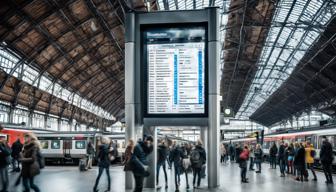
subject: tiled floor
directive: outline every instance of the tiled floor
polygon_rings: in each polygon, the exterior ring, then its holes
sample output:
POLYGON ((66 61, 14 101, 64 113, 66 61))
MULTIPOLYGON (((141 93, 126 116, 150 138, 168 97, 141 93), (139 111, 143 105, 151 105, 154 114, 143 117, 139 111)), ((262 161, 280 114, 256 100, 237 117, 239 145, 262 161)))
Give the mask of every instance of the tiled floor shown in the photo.
MULTIPOLYGON (((325 179, 323 173, 318 173, 318 181, 316 182, 311 181, 302 183, 295 181, 292 177, 288 176, 284 178, 279 177, 279 170, 269 169, 267 165, 263 165, 263 169, 261 175, 254 172, 248 172, 248 177, 251 183, 245 184, 240 183, 240 171, 236 163, 229 164, 220 166, 221 177, 220 188, 209 190, 206 186, 206 179, 202 180, 202 184, 201 189, 191 189, 187 191, 194 191, 231 192, 244 192, 242 191, 254 192, 332 192, 336 191, 336 185, 327 185, 324 183, 325 179)), ((40 175, 36 177, 36 182, 39 186, 42 192, 91 192, 92 190, 97 172, 97 168, 84 172, 79 172, 78 167, 58 167, 54 166, 45 168, 40 175)), ((125 179, 124 173, 120 167, 111 167, 111 176, 112 180, 111 189, 112 192, 124 192, 125 179)), ((161 191, 170 192, 175 191, 173 176, 173 171, 168 169, 168 177, 169 189, 146 189, 143 191, 148 192, 161 191)), ((15 188, 13 185, 18 175, 10 173, 10 192, 21 192, 22 190, 21 186, 15 188)), ((107 187, 106 177, 103 175, 99 186, 100 191, 104 191, 107 187)), ((183 176, 182 174, 180 191, 186 191, 184 174, 183 176)), ((164 181, 163 172, 161 171, 159 180, 164 181)), ((189 182, 193 181, 191 173, 189 176, 189 182)))

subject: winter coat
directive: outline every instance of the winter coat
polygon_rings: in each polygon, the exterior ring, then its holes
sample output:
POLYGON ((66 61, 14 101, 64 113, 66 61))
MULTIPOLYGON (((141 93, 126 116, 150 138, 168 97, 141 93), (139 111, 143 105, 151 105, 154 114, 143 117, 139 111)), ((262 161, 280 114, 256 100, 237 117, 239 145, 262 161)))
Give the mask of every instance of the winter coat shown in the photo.
POLYGON ((158 157, 158 163, 160 163, 165 162, 167 158, 168 152, 167 146, 163 144, 159 144, 158 147, 157 151, 158 155, 157 153, 158 157))
POLYGON ((271 157, 276 157, 276 156, 278 152, 278 150, 277 145, 276 147, 275 145, 271 147, 269 153, 271 157))
POLYGON ((313 164, 314 162, 314 157, 311 156, 312 151, 314 151, 316 150, 312 147, 309 146, 305 148, 305 160, 307 164, 313 164))
MULTIPOLYGON (((202 167, 206 162, 206 153, 204 149, 201 145, 196 145, 194 149, 192 149, 198 151, 200 155, 200 159, 201 163, 199 164, 192 164, 192 168, 202 168, 202 167)), ((191 154, 193 153, 192 151, 191 154)))
POLYGON ((143 141, 139 141, 135 147, 131 158, 132 166, 132 170, 134 175, 139 176, 147 176, 148 172, 146 171, 145 166, 148 166, 149 162, 148 163, 147 156, 153 151, 153 147, 152 146, 150 147, 146 146, 146 145, 143 141))
POLYGON ((10 148, 8 148, 10 147, 6 145, 8 144, 0 143, 0 168, 4 168, 6 167, 10 164, 10 160, 9 160, 11 152, 10 148))
POLYGON ((324 141, 321 148, 320 153, 320 159, 322 163, 329 163, 331 164, 333 160, 333 151, 332 146, 329 141, 324 141))
POLYGON ((172 160, 175 164, 179 164, 182 163, 182 159, 184 158, 184 153, 183 149, 179 146, 177 146, 174 148, 173 149, 170 154, 171 155, 170 159, 172 159, 172 160))
POLYGON ((91 143, 87 145, 87 154, 90 155, 94 155, 95 153, 94 147, 93 147, 92 143, 91 143))
POLYGON ((278 153, 278 156, 279 160, 286 160, 285 155, 285 146, 284 145, 280 145, 278 153))
POLYGON ((19 140, 15 142, 12 144, 12 157, 16 159, 19 158, 20 153, 22 152, 23 145, 19 140))
POLYGON ((262 149, 255 149, 254 153, 255 157, 255 161, 257 162, 261 162, 263 157, 263 153, 262 149))
POLYGON ((304 147, 300 147, 297 152, 295 156, 294 163, 294 164, 297 168, 302 170, 305 166, 305 151, 304 147))
POLYGON ((22 171, 21 173, 23 178, 31 178, 39 174, 40 172, 40 166, 38 162, 38 158, 37 155, 39 152, 40 148, 38 143, 33 141, 24 145, 23 149, 22 156, 20 159, 20 160, 22 163, 22 171))
POLYGON ((98 160, 98 166, 104 168, 109 168, 110 164, 110 157, 109 159, 110 150, 109 145, 105 144, 103 144, 99 146, 99 151, 97 156, 98 160))

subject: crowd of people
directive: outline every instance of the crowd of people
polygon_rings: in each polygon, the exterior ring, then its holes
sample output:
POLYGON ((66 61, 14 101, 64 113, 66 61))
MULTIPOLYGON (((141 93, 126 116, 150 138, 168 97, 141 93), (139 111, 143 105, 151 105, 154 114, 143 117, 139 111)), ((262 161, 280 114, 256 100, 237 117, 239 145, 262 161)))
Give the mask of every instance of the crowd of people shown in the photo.
MULTIPOLYGON (((309 171, 312 175, 312 181, 317 181, 317 178, 314 167, 316 152, 315 148, 309 141, 305 142, 287 143, 281 141, 279 147, 274 142, 269 150, 268 160, 270 165, 270 169, 276 169, 277 165, 279 165, 280 173, 280 177, 292 175, 296 181, 306 182, 309 181, 309 171)), ((236 161, 241 169, 241 182, 248 183, 248 179, 246 176, 247 170, 254 171, 254 165, 256 165, 256 173, 261 173, 261 165, 264 160, 265 155, 264 155, 260 144, 239 146, 239 144, 233 145, 226 145, 222 144, 220 148, 221 150, 221 162, 225 163, 229 157, 231 162, 236 161)), ((326 137, 323 137, 322 145, 320 151, 319 157, 326 179, 326 184, 333 184, 332 172, 333 152, 332 146, 326 137)))

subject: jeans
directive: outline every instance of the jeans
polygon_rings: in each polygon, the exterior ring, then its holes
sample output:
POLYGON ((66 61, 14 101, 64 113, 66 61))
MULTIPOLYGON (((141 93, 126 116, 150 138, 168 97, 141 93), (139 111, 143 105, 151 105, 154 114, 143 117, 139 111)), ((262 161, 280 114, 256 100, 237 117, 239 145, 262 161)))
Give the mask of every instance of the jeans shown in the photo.
POLYGON ((249 169, 252 170, 254 169, 254 158, 252 157, 250 157, 250 162, 249 169))
POLYGON ((258 171, 261 171, 261 160, 257 160, 259 161, 256 161, 256 164, 258 171))
POLYGON ((322 162, 323 169, 327 182, 331 182, 331 183, 333 182, 332 173, 332 163, 326 162, 322 162))
POLYGON ((180 184, 180 175, 181 167, 180 163, 178 163, 174 162, 174 169, 175 181, 175 185, 177 189, 180 184))
POLYGON ((34 184, 34 177, 29 178, 27 177, 22 177, 22 180, 24 188, 24 192, 29 192, 30 190, 31 187, 35 192, 40 192, 39 188, 34 184))
POLYGON ((286 160, 282 159, 278 160, 281 162, 279 162, 280 170, 281 174, 285 174, 286 164, 286 160))
POLYGON ((202 168, 193 168, 193 186, 195 186, 196 178, 197 176, 197 186, 200 186, 201 178, 201 174, 202 168))
POLYGON ((157 167, 157 178, 156 176, 157 185, 159 183, 159 179, 160 167, 162 166, 164 172, 165 180, 166 185, 167 183, 167 176, 166 165, 165 161, 161 161, 163 162, 158 162, 157 167))
MULTIPOLYGON (((310 169, 314 177, 314 179, 317 179, 316 174, 313 167, 313 163, 307 163, 307 169, 310 169)), ((308 172, 307 170, 306 178, 308 178, 308 172)))
POLYGON ((142 192, 143 188, 144 176, 140 176, 134 175, 135 183, 135 187, 134 192, 142 192))
POLYGON ((7 191, 9 183, 8 172, 8 168, 7 166, 3 168, 0 168, 0 180, 2 184, 2 190, 0 191, 7 191))
POLYGON ((96 190, 101 176, 105 168, 106 171, 108 182, 108 190, 110 190, 111 182, 109 167, 106 168, 107 167, 99 167, 99 172, 97 177, 96 180, 94 188, 94 190, 96 190))
POLYGON ((275 156, 271 156, 269 157, 270 159, 270 164, 271 168, 275 168, 276 170, 276 163, 277 165, 276 161, 276 157, 275 156))

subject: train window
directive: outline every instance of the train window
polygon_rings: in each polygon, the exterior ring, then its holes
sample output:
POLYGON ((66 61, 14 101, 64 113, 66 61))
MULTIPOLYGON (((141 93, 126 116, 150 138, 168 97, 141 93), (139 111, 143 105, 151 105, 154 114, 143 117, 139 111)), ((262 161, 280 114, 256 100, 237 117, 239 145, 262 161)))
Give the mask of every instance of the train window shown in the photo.
POLYGON ((85 149, 86 145, 86 142, 84 141, 76 141, 75 144, 75 148, 78 149, 85 149))
POLYGON ((49 141, 40 141, 42 149, 48 149, 49 147, 49 141))
POLYGON ((51 149, 60 149, 60 141, 54 140, 56 141, 51 141, 51 149))

